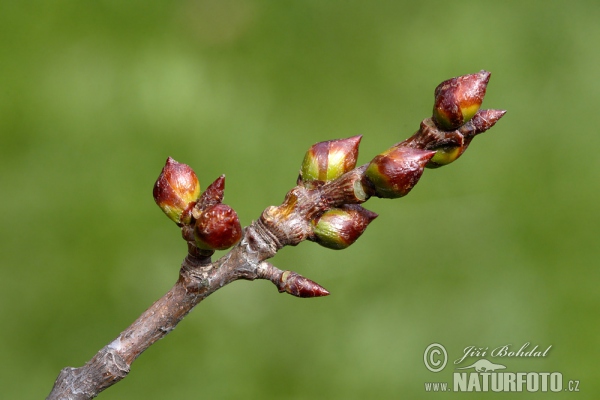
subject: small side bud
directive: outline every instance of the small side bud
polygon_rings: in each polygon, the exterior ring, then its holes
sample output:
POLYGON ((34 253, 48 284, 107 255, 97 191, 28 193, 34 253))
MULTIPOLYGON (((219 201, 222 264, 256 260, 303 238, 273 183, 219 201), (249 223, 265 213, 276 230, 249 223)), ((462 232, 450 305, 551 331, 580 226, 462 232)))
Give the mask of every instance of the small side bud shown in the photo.
POLYGON ((241 239, 242 233, 242 229, 236 212, 230 206, 223 204, 216 204, 204 210, 196 221, 194 231, 194 236, 197 247, 204 250, 224 250, 234 245, 241 239))
POLYGON ((346 139, 331 140, 314 144, 306 153, 303 161, 300 173, 300 179, 302 183, 321 182, 327 182, 335 179, 347 172, 355 168, 358 155, 358 149, 362 136, 356 136, 346 139))
POLYGON ((483 70, 478 73, 453 78, 443 82, 435 89, 435 99, 433 111, 433 120, 439 129, 446 130, 453 130, 458 128, 467 122, 474 116, 481 106, 491 74, 483 70))
POLYGON ((466 150, 475 136, 488 130, 507 112, 503 110, 479 110, 472 119, 463 125, 457 130, 450 132, 444 132, 449 138, 448 143, 436 148, 436 153, 427 165, 427 168, 436 168, 450 164, 459 158, 466 150))
POLYGON ((379 215, 358 205, 345 205, 341 207, 329 210, 321 215, 318 219, 312 221, 312 225, 314 238, 310 239, 327 248, 338 250, 346 248, 353 244, 362 234, 370 223, 379 215))
POLYGON ((222 203, 224 197, 225 181, 225 175, 221 175, 212 183, 211 183, 201 195, 198 203, 199 203, 206 207, 222 203))
POLYGON ((289 270, 283 272, 277 286, 280 293, 285 292, 294 296, 304 298, 319 297, 326 296, 330 294, 327 290, 315 282, 289 270))
POLYGON ((179 225, 181 222, 181 215, 191 204, 197 200, 200 194, 200 185, 197 177, 193 170, 187 165, 180 163, 169 157, 156 182, 153 189, 153 196, 157 204, 169 218, 179 225))
POLYGON ((471 139, 475 136, 488 130, 492 127, 506 114, 506 110, 487 109, 478 111, 472 119, 466 124, 459 129, 459 132, 464 135, 466 139, 471 139))
POLYGON ((406 147, 392 147, 374 158, 368 166, 365 172, 365 178, 373 189, 376 196, 382 198, 398 198, 407 195, 421 177, 425 166, 428 162, 436 153, 435 151, 430 151, 406 147))
POLYGON ((224 197, 225 179, 225 175, 222 175, 213 182, 207 188, 201 195, 199 199, 194 207, 191 211, 191 215, 196 219, 198 219, 203 211, 204 210, 214 205, 222 203, 224 197))

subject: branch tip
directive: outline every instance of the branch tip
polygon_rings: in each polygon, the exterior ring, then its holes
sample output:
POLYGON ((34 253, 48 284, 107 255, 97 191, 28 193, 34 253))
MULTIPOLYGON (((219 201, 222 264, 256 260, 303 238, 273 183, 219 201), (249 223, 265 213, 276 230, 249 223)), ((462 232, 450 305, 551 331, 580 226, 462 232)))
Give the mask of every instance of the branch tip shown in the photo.
POLYGON ((304 298, 321 297, 329 295, 331 293, 315 282, 298 274, 298 273, 289 270, 283 272, 280 279, 277 283, 278 288, 280 293, 285 292, 294 296, 304 298))

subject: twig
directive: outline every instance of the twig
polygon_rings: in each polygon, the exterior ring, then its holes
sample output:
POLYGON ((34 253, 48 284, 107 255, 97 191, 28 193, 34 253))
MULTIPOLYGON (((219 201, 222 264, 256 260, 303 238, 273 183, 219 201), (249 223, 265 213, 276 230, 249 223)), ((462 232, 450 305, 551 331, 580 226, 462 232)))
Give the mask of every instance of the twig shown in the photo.
POLYGON ((300 297, 317 297, 329 295, 328 291, 316 283, 292 271, 283 271, 265 261, 286 245, 294 246, 305 240, 311 240, 329 248, 342 249, 352 244, 377 215, 359 205, 372 197, 394 198, 406 195, 418 181, 425 167, 436 168, 453 162, 462 154, 476 135, 492 127, 506 112, 498 110, 479 110, 490 74, 483 72, 451 79, 437 86, 433 117, 423 121, 419 130, 410 138, 391 147, 363 166, 355 167, 361 137, 317 143, 307 152, 295 187, 289 191, 281 205, 268 207, 259 218, 242 231, 234 211, 222 203, 225 178, 221 176, 200 195, 198 181, 192 169, 169 158, 155 186, 155 199, 164 212, 181 228, 183 238, 188 242, 188 254, 181 266, 179 278, 173 287, 141 315, 136 321, 80 368, 66 368, 61 371, 47 399, 91 399, 126 376, 134 360, 151 345, 168 334, 201 301, 219 289, 238 279, 268 279, 281 291, 300 297), (234 244, 231 250, 217 261, 210 260, 214 250, 227 248, 234 244))

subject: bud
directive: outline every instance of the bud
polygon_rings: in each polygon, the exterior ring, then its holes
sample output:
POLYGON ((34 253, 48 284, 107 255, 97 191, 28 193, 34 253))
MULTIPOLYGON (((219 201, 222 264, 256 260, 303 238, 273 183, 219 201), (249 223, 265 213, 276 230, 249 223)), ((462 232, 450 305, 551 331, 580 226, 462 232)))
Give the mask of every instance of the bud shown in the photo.
POLYGON ((186 164, 179 163, 169 157, 153 188, 153 196, 157 204, 169 218, 179 225, 181 222, 181 214, 198 199, 200 192, 200 185, 197 177, 193 170, 186 164))
POLYGON ((435 90, 435 99, 433 111, 433 120, 440 129, 447 130, 453 130, 458 128, 467 122, 475 115, 482 103, 491 73, 483 70, 476 74, 466 75, 450 79, 441 83, 435 90))
POLYGON ((198 248, 205 250, 224 250, 234 245, 241 239, 242 229, 237 214, 230 206, 223 204, 216 204, 204 210, 196 221, 194 232, 195 241, 198 248))
POLYGON ((212 183, 211 183, 201 195, 198 200, 195 206, 191 211, 192 216, 196 219, 198 219, 203 211, 211 206, 222 203, 224 197, 225 179, 225 175, 222 175, 212 183))
POLYGON ((280 293, 285 292, 297 297, 307 298, 316 297, 320 297, 329 295, 329 292, 324 288, 315 282, 302 276, 297 273, 288 270, 283 272, 277 284, 278 289, 280 293))
POLYGON ((365 177, 368 184, 372 186, 376 196, 382 198, 396 198, 404 196, 409 193, 419 180, 428 161, 435 155, 435 151, 424 150, 407 147, 392 147, 374 158, 368 166, 365 172, 365 177))
MULTIPOLYGON (((429 150, 435 150, 436 153, 427 164, 425 168, 437 168, 452 163, 462 155, 468 146, 468 141, 458 130, 448 131, 443 131, 438 128, 431 118, 421 121, 420 129, 416 135, 420 135, 421 148, 429 150)), ((472 121, 462 126, 461 130, 470 124, 472 121)))
POLYGON ((300 176, 303 183, 307 183, 315 181, 327 182, 337 178, 355 167, 358 155, 358 149, 362 136, 356 136, 346 139, 331 140, 314 144, 306 153, 301 167, 300 176))
POLYGON ((433 169, 441 167, 451 163, 460 157, 466 148, 466 146, 448 146, 437 149, 435 154, 430 160, 425 167, 433 169))
POLYGON ((322 214, 320 218, 313 220, 312 223, 314 238, 312 240, 325 247, 332 249, 344 249, 348 247, 356 241, 366 229, 370 222, 372 222, 378 215, 358 205, 345 205, 340 208, 334 208, 322 214))
POLYGON ((488 130, 492 127, 506 114, 506 110, 487 109, 487 110, 479 110, 471 120, 459 129, 459 132, 468 140, 472 139, 475 136, 488 130))
POLYGON ((466 150, 475 136, 491 128, 507 111, 502 110, 479 110, 470 121, 461 126, 458 130, 452 131, 447 131, 443 132, 447 140, 442 140, 445 144, 437 148, 430 146, 431 149, 435 149, 436 153, 426 166, 428 168, 437 168, 452 163, 462 155, 466 150))

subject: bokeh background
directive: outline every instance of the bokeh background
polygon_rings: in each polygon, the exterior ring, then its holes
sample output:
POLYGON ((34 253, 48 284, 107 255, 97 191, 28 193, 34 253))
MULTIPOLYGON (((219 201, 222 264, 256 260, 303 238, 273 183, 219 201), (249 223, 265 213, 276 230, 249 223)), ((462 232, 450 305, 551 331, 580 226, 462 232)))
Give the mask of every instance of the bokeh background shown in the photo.
MULTIPOLYGON (((305 151, 317 141, 364 134, 359 164, 413 133, 432 110, 434 88, 444 79, 485 69, 493 73, 483 107, 508 109, 507 115, 490 131, 478 137, 463 158, 444 169, 428 170, 410 195, 397 201, 373 199, 365 205, 381 215, 354 246, 344 251, 327 250, 309 242, 281 251, 272 262, 281 268, 296 270, 333 292, 327 298, 304 300, 281 294, 268 282, 236 282, 201 303, 167 338, 154 345, 134 363, 129 377, 100 395, 101 399, 328 399, 465 398, 466 393, 426 394, 424 382, 451 382, 453 365, 436 375, 425 368, 422 353, 431 342, 445 345, 451 364, 469 346, 492 348, 508 344, 515 350, 526 342, 552 350, 542 359, 491 359, 514 371, 559 371, 566 379, 579 379, 581 392, 554 394, 554 398, 598 398, 600 277, 598 240, 599 204, 600 3, 596 1, 286 1, 268 0, 94 1, 1 1, 0 7, 0 373, 2 398, 44 399, 63 366, 81 366, 173 285, 186 250, 176 228, 153 203, 151 189, 168 155, 195 168, 204 188, 223 172, 227 177, 226 202, 235 208, 246 226, 268 205, 279 204, 294 182, 305 151)), ((545 394, 521 393, 502 395, 488 393, 477 398, 545 398, 545 394)))

